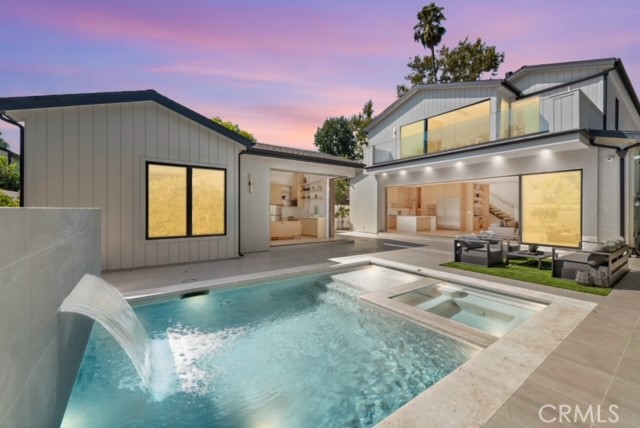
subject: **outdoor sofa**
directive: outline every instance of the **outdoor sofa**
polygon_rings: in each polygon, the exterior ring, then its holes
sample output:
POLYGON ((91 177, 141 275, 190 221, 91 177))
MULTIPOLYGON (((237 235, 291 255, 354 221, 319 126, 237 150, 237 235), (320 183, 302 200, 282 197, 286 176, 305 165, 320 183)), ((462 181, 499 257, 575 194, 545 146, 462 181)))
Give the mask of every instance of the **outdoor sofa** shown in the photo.
POLYGON ((596 286, 609 287, 615 284, 618 280, 628 272, 628 260, 631 253, 631 249, 625 242, 623 238, 618 239, 597 244, 589 250, 572 250, 569 254, 564 250, 552 249, 552 273, 553 277, 557 277, 574 280, 579 276, 578 272, 584 272, 583 277, 587 276, 591 278, 596 286))
POLYGON ((484 266, 488 267, 504 263, 504 245, 502 239, 481 239, 474 234, 470 235, 459 235, 454 240, 454 261, 459 262, 484 266))

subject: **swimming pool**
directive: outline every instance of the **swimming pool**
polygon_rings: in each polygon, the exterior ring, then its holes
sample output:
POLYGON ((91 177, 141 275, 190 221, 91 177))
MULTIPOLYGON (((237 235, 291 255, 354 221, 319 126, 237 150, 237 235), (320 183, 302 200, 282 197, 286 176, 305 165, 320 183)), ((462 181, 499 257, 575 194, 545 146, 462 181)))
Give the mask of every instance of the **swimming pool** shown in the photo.
MULTIPOLYGON (((94 328, 63 420, 62 427, 212 427, 301 427, 372 426, 471 358, 477 348, 444 336, 357 300, 359 291, 340 279, 340 274, 308 276, 138 307, 136 313, 156 345, 167 349, 166 373, 176 372, 162 397, 153 397, 145 391, 133 366, 114 340, 98 324, 94 328)), ((412 281, 411 277, 398 271, 397 282, 412 281)), ((359 269, 365 277, 375 271, 368 267, 359 269)))

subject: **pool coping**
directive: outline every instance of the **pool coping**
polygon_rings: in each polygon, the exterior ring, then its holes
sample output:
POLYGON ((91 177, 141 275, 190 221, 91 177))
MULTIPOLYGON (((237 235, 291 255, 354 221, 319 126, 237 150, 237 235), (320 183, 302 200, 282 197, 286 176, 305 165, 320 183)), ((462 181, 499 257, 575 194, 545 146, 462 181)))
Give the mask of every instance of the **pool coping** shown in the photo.
POLYGON ((411 400, 382 421, 376 426, 390 428, 424 426, 427 420, 429 427, 439 428, 450 427, 480 427, 485 425, 489 420, 556 348, 596 307, 596 303, 525 289, 519 289, 499 282, 468 277, 458 274, 370 257, 358 257, 350 261, 369 262, 374 265, 402 270, 449 281, 487 288, 497 292, 549 304, 546 308, 489 345, 451 373, 411 400))
MULTIPOLYGON (((481 338, 484 333, 463 325, 451 330, 451 325, 436 326, 424 322, 423 317, 408 309, 421 310, 396 302, 405 307, 402 311, 379 304, 382 299, 392 300, 374 292, 366 293, 360 296, 372 295, 360 300, 396 314, 408 320, 482 349, 465 363, 411 400, 379 423, 378 427, 405 427, 424 426, 427 419, 429 427, 461 427, 483 426, 572 331, 598 304, 572 298, 501 284, 499 278, 488 280, 386 260, 370 256, 360 256, 332 260, 335 264, 325 263, 187 283, 122 293, 134 307, 174 299, 183 294, 205 290, 218 291, 253 286, 265 281, 281 280, 296 276, 337 272, 370 265, 374 265, 484 288, 500 293, 548 304, 545 309, 511 331, 501 338, 481 338)), ((404 286, 397 286, 391 294, 396 295, 404 286)), ((408 283, 405 287, 416 288, 415 283, 408 283)))

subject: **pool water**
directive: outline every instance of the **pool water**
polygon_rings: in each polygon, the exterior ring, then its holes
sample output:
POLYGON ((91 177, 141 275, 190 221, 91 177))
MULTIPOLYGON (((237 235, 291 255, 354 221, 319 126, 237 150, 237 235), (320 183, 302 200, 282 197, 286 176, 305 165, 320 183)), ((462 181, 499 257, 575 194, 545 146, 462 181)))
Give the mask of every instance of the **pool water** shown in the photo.
POLYGON ((169 385, 159 397, 145 391, 135 369, 124 352, 100 325, 94 327, 63 421, 62 427, 254 427, 258 428, 341 427, 365 427, 374 425, 468 360, 476 352, 475 348, 423 328, 357 300, 359 291, 328 276, 316 275, 140 307, 135 311, 157 348, 166 349, 164 368, 159 375, 167 377, 169 385))
POLYGON ((544 304, 502 294, 488 290, 451 283, 444 281, 433 280, 434 284, 423 287, 392 297, 392 299, 474 328, 485 332, 496 337, 501 337, 545 308, 544 304))

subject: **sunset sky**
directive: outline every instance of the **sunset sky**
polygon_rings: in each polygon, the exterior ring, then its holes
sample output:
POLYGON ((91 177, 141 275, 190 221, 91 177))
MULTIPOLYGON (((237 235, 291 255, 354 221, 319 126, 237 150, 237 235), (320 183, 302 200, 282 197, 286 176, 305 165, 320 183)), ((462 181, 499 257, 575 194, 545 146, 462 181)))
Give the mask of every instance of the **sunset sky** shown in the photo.
MULTIPOLYGON (((260 142, 313 149, 314 133, 327 117, 357 113, 367 99, 372 99, 377 113, 395 100, 395 87, 407 74, 406 64, 411 55, 427 53, 412 37, 417 13, 428 1, 326 0, 311 1, 289 0, 156 0, 152 1, 122 0, 22 0, 2 5, 2 59, 0 63, 0 97, 47 94, 154 89, 208 117, 219 116, 253 133, 260 142)), ((621 57, 636 89, 640 92, 640 8, 635 0, 582 0, 578 2, 541 0, 525 2, 491 0, 486 2, 442 0, 436 3, 445 7, 446 45, 454 45, 463 37, 480 38, 507 54, 498 76, 528 64, 611 57, 621 57)), ((17 133, 8 125, 0 121, 0 131, 16 150, 17 133)))

